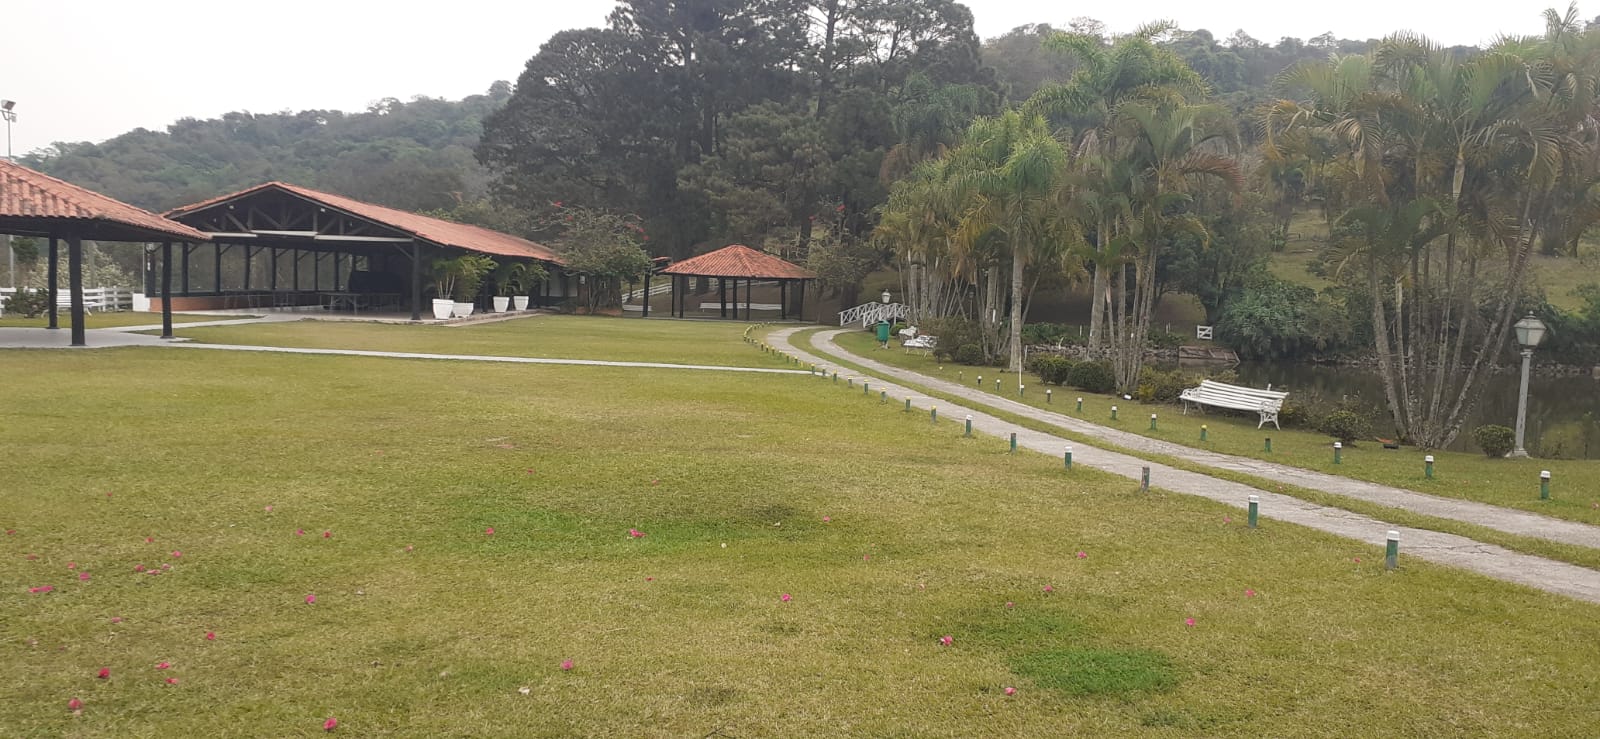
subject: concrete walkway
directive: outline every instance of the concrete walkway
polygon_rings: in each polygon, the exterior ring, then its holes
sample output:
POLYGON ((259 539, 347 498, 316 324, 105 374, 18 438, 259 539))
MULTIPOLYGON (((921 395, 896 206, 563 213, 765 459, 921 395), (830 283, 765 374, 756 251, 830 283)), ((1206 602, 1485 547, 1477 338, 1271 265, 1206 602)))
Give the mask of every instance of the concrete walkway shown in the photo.
POLYGON ((1154 439, 1037 408, 994 394, 908 370, 886 365, 845 350, 833 339, 842 331, 823 331, 814 340, 829 353, 880 374, 1097 439, 1128 450, 1174 457, 1199 465, 1245 474, 1431 516, 1476 525, 1511 534, 1561 543, 1600 549, 1600 527, 1483 503, 1436 496, 1266 461, 1224 454, 1154 439))
MULTIPOLYGON (((849 355, 830 340, 837 332, 821 332, 817 341, 824 350, 848 357, 881 377, 870 380, 873 390, 884 390, 900 399, 911 396, 913 408, 926 410, 937 405, 942 416, 953 420, 971 416, 974 430, 1004 438, 1015 432, 1018 446, 1057 457, 1071 444, 1075 463, 1137 480, 1148 467, 1154 487, 1198 496, 1243 509, 1251 495, 1259 496, 1261 517, 1302 525, 1382 548, 1389 530, 1401 531, 1401 560, 1411 557, 1464 569, 1497 579, 1600 604, 1600 572, 1554 560, 1520 553, 1455 535, 1421 529, 1406 528, 1367 516, 1156 463, 1022 427, 976 409, 977 402, 967 407, 936 398, 919 397, 921 392, 881 380, 882 376, 893 376, 944 390, 937 380, 849 355)), ((798 328, 780 330, 768 335, 768 343, 805 361, 823 366, 833 366, 833 360, 798 349, 788 339, 798 328)), ((949 383, 948 394, 962 398, 975 391, 949 383)), ((1001 399, 981 393, 978 402, 1002 407, 1001 399)), ((1022 409, 1013 412, 1035 418, 1039 410, 1017 404, 1022 409)), ((1087 423, 1083 433, 1099 435, 1104 430, 1087 423)))

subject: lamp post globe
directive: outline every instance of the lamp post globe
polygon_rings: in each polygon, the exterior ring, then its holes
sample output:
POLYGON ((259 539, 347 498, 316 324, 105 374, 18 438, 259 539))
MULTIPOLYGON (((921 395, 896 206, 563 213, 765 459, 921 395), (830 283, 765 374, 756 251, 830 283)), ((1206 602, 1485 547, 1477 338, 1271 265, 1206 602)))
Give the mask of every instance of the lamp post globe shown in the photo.
POLYGON ((881 294, 880 298, 882 303, 886 305, 890 303, 892 298, 891 294, 888 290, 884 290, 881 294))
POLYGON ((1521 347, 1521 372, 1518 411, 1515 429, 1515 448, 1508 456, 1514 458, 1526 458, 1528 454, 1525 448, 1525 436, 1531 357, 1535 348, 1541 343, 1548 331, 1547 326, 1530 311, 1526 316, 1514 324, 1517 342, 1521 347))

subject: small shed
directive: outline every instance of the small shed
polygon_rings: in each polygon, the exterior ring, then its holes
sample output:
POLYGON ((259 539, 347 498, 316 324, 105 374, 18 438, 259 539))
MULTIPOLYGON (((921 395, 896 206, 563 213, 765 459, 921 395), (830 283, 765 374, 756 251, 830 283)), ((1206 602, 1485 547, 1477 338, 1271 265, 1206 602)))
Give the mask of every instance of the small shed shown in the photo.
POLYGON ((790 285, 794 282, 799 290, 795 316, 802 316, 805 282, 815 278, 815 274, 799 266, 775 256, 741 245, 736 244, 674 264, 660 272, 672 278, 672 310, 677 317, 684 317, 689 290, 687 281, 691 277, 718 278, 719 284, 720 317, 728 317, 728 287, 730 279, 733 289, 733 318, 739 318, 739 282, 743 279, 745 286, 744 308, 746 320, 750 320, 752 285, 755 280, 778 281, 780 293, 779 306, 780 318, 786 319, 788 315, 790 285))

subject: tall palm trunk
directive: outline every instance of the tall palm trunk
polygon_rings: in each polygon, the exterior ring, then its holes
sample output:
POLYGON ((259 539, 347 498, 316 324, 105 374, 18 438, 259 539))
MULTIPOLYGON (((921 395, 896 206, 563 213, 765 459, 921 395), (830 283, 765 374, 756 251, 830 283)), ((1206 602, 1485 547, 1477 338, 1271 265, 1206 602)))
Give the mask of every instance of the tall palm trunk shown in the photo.
POLYGON ((1012 372, 1020 372, 1022 367, 1022 339, 1023 277, 1024 255, 1020 249, 1014 249, 1011 274, 1011 302, 1009 314, 1010 320, 1008 350, 1008 370, 1012 372))

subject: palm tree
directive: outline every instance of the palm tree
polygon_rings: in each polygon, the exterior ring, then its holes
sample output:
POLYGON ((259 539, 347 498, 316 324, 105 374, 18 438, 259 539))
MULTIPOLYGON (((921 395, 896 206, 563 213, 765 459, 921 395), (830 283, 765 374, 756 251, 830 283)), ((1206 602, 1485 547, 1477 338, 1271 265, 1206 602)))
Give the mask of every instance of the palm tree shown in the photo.
POLYGON ((1233 129, 1225 111, 1217 106, 1198 106, 1175 103, 1125 103, 1118 108, 1118 136, 1125 146, 1119 157, 1128 167, 1131 191, 1126 250, 1130 252, 1119 275, 1114 276, 1110 340, 1115 375, 1120 392, 1130 393, 1137 385, 1156 296, 1155 274, 1161 247, 1170 233, 1181 229, 1204 236, 1204 227, 1186 209, 1194 182, 1202 178, 1217 178, 1235 193, 1243 188, 1243 176, 1236 161, 1222 153, 1224 145, 1234 144, 1233 129), (1134 270, 1131 292, 1128 269, 1134 270))
POLYGON ((1022 337, 1026 267, 1053 262, 1078 236, 1065 206, 1071 201, 1069 159, 1066 147, 1050 134, 1042 115, 1010 111, 998 117, 980 119, 972 124, 962 145, 951 154, 953 192, 962 205, 957 240, 968 247, 992 240, 1002 245, 1010 263, 1009 335, 1007 341, 1008 370, 1019 371, 1022 365, 1022 337))
MULTIPOLYGON (((1158 38, 1177 29, 1169 20, 1142 26, 1108 45, 1098 36, 1066 32, 1049 39, 1048 45, 1077 59, 1078 71, 1068 80, 1041 88, 1024 106, 1025 111, 1043 113, 1055 126, 1079 132, 1074 143, 1082 163, 1117 151, 1116 110, 1128 101, 1199 100, 1208 93, 1204 80, 1169 48, 1156 42, 1158 38)), ((1109 220, 1090 227, 1095 235, 1091 261, 1094 267, 1089 335, 1090 352, 1099 348, 1108 300, 1108 272, 1098 268, 1109 261, 1105 253, 1110 248, 1111 232, 1109 220)))

